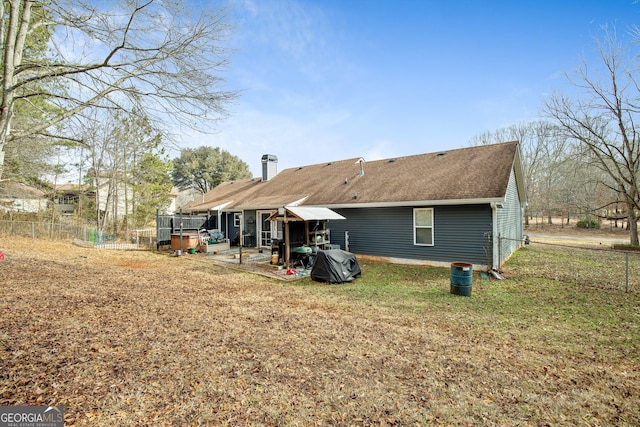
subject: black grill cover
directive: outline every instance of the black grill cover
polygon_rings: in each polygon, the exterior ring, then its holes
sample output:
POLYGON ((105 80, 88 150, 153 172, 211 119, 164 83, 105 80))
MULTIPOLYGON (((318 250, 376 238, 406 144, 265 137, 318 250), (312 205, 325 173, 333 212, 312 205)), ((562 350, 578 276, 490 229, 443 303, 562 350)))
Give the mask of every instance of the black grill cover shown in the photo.
POLYGON ((361 275, 361 270, 354 254, 338 249, 331 249, 333 250, 318 251, 310 274, 311 278, 315 281, 334 283, 342 283, 352 281, 361 275))

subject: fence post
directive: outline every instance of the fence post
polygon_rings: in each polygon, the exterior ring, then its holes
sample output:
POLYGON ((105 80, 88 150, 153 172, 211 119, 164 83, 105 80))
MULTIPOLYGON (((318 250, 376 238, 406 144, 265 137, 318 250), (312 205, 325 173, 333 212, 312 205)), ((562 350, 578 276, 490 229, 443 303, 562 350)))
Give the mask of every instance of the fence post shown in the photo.
POLYGON ((625 252, 626 264, 626 277, 625 292, 628 292, 629 284, 629 252, 625 252))
POLYGON ((31 223, 32 235, 32 240, 35 240, 35 223, 33 222, 31 223))
POLYGON ((497 269, 500 273, 501 272, 502 260, 502 237, 500 231, 498 234, 498 262, 497 269))

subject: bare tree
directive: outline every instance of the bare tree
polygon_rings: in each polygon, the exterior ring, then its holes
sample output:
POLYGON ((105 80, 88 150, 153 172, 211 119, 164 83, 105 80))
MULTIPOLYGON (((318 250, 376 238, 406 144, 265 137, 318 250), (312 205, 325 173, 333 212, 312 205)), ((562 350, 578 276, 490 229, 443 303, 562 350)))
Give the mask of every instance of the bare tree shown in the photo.
MULTIPOLYGON (((139 168, 139 164, 144 158, 147 162, 147 167, 155 163, 151 161, 150 155, 160 154, 163 150, 159 148, 161 144, 161 135, 152 128, 146 116, 140 112, 133 111, 126 116, 119 110, 114 119, 114 128, 109 131, 112 141, 118 149, 116 155, 120 160, 119 170, 122 175, 125 186, 129 187, 130 191, 124 191, 124 226, 127 232, 130 225, 138 225, 135 223, 139 206, 137 202, 140 197, 136 189, 145 187, 139 178, 154 177, 153 171, 149 170, 144 174, 134 172, 139 168)), ((169 197, 170 186, 165 197, 169 197)), ((161 166, 162 162, 158 160, 157 164, 161 166)), ((168 172, 166 178, 170 182, 168 172)))
POLYGON ((102 230, 106 222, 108 212, 102 206, 108 206, 110 202, 112 192, 109 188, 107 191, 100 191, 100 172, 109 168, 111 162, 108 156, 108 151, 106 147, 108 139, 104 132, 103 118, 96 115, 96 117, 82 119, 82 126, 77 125, 82 131, 82 135, 88 148, 85 154, 88 165, 85 178, 86 182, 95 188, 95 218, 98 229, 102 230))
POLYGON ((638 245, 637 221, 639 204, 640 144, 638 123, 640 119, 640 82, 636 77, 638 70, 638 54, 632 51, 638 45, 625 45, 618 40, 614 32, 606 31, 603 39, 598 41, 598 50, 602 63, 602 73, 592 70, 588 63, 583 62, 574 74, 567 76, 568 80, 578 89, 578 94, 570 96, 554 94, 544 102, 544 110, 548 116, 554 120, 566 137, 578 143, 583 150, 584 160, 600 169, 608 179, 603 184, 607 185, 611 191, 620 195, 626 208, 631 244, 638 245))
POLYGON ((130 110, 135 106, 168 127, 183 126, 202 128, 226 115, 225 104, 237 94, 222 89, 221 71, 228 65, 228 55, 222 45, 229 31, 224 10, 213 10, 206 5, 168 0, 126 0, 111 2, 98 2, 71 0, 53 0, 46 2, 31 0, 10 0, 0 2, 0 37, 2 45, 0 84, 2 88, 0 103, 0 179, 3 171, 5 146, 19 143, 35 136, 68 139, 64 124, 67 120, 93 107, 130 110), (11 130, 16 102, 29 102, 36 99, 53 106, 37 125, 11 130), (26 47, 28 35, 45 26, 51 38, 49 55, 30 56, 26 47))
POLYGON ((518 141, 523 160, 523 166, 526 184, 526 188, 529 204, 525 209, 525 223, 529 226, 529 218, 533 212, 547 213, 547 221, 551 221, 550 215, 555 206, 550 196, 557 185, 563 182, 560 176, 558 165, 564 161, 565 157, 564 153, 566 146, 565 139, 559 137, 557 130, 552 123, 545 121, 532 121, 530 122, 522 122, 490 132, 485 132, 472 138, 471 145, 477 145, 490 144, 511 141, 518 141))
POLYGON ((603 184, 606 180, 601 171, 590 164, 584 162, 584 157, 575 145, 568 143, 568 148, 564 156, 564 161, 557 166, 556 174, 562 179, 562 185, 556 186, 554 191, 550 193, 550 197, 553 201, 553 205, 565 214, 568 223, 572 212, 579 215, 585 219, 591 219, 595 216, 602 220, 602 206, 608 205, 615 199, 615 195, 610 194, 603 184))

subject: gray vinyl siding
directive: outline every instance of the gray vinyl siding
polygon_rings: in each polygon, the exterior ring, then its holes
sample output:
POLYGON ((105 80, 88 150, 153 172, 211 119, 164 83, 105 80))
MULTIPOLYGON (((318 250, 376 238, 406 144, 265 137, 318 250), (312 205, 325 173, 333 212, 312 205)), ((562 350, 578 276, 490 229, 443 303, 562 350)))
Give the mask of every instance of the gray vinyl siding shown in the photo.
POLYGON ((491 250, 488 238, 492 230, 492 214, 490 205, 434 206, 434 246, 414 245, 413 216, 413 207, 365 208, 333 209, 344 216, 346 220, 332 221, 327 225, 331 232, 331 242, 345 249, 345 231, 349 231, 349 251, 357 254, 443 262, 451 262, 458 261, 479 264, 487 264, 491 250))
POLYGON ((523 236, 523 211, 518 194, 515 175, 512 170, 503 206, 503 208, 499 208, 496 213, 497 219, 497 230, 499 237, 500 245, 499 249, 500 265, 512 253, 520 247, 523 236))
POLYGON ((239 227, 236 227, 234 218, 235 216, 235 212, 225 212, 224 214, 226 217, 225 225, 226 224, 225 236, 232 242, 238 237, 239 233, 239 227))

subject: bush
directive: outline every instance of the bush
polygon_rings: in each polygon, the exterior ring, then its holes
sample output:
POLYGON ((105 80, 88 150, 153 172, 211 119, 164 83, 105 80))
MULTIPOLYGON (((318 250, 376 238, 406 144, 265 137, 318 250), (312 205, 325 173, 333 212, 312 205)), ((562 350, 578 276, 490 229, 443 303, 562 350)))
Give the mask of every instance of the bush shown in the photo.
POLYGON ((576 225, 578 228, 591 229, 600 229, 601 227, 601 222, 595 219, 584 219, 579 221, 578 221, 576 225))

